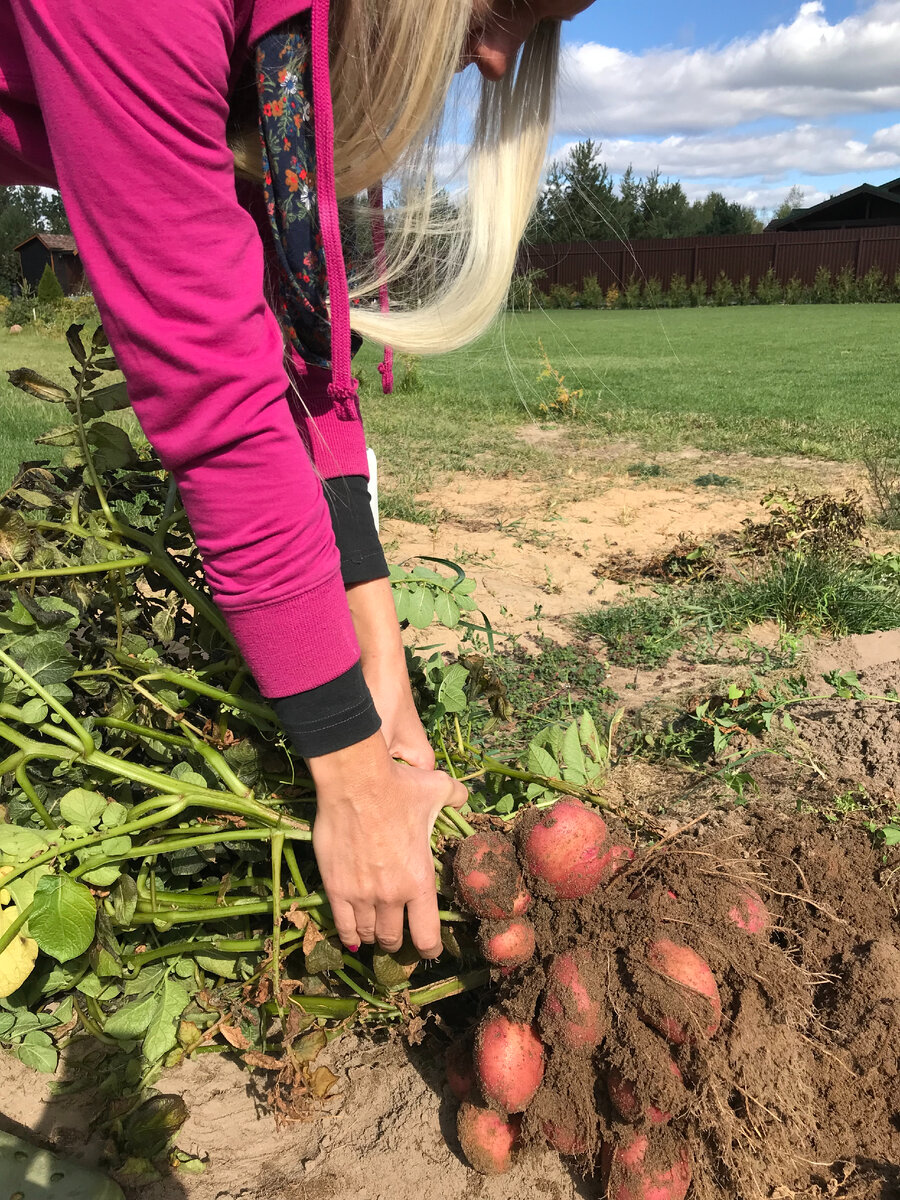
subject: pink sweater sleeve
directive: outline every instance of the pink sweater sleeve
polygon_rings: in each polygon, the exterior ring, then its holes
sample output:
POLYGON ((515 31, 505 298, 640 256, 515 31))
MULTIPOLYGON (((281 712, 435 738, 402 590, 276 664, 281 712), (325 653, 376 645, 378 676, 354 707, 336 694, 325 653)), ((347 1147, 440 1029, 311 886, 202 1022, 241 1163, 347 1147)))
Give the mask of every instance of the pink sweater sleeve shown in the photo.
MULTIPOLYGON (((290 410, 280 330, 263 297, 263 250, 256 225, 236 199, 232 162, 225 138, 234 30, 234 0, 12 0, 38 93, 62 196, 113 348, 128 380, 129 394, 146 436, 177 480, 200 549, 209 586, 262 690, 268 696, 289 695, 327 682, 351 667, 360 656, 339 571, 339 561, 321 483, 290 410)), ((361 433, 334 427, 356 462, 361 433)))

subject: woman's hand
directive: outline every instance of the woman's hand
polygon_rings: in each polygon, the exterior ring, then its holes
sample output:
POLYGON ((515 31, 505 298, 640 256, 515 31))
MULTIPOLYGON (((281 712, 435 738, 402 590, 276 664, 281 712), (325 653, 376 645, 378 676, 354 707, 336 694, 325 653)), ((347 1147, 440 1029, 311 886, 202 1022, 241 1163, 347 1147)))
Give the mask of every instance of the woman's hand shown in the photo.
POLYGON ((394 761, 380 732, 364 741, 339 752, 308 760, 317 791, 317 812, 313 832, 313 847, 340 939, 350 949, 376 941, 390 953, 402 945, 405 911, 413 943, 423 958, 437 958, 442 948, 435 881, 430 839, 435 819, 444 806, 461 807, 468 797, 464 785, 441 772, 422 769, 394 761))
POLYGON ((434 770, 435 756, 417 713, 409 681, 405 654, 389 581, 385 578, 348 586, 347 598, 360 647, 363 673, 377 711, 382 721, 382 732, 389 754, 423 770, 434 770))

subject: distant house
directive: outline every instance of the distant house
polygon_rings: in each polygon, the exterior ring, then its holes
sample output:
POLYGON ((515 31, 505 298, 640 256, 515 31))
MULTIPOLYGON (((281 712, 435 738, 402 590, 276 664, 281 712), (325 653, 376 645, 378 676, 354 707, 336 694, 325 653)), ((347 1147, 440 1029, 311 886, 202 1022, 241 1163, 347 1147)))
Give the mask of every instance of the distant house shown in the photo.
POLYGON ((766 231, 801 232, 824 230, 900 226, 900 178, 880 186, 866 184, 831 198, 815 206, 795 209, 786 217, 771 221, 766 231))
POLYGON ((14 248, 19 257, 22 278, 35 292, 45 268, 48 263, 66 295, 82 290, 84 282, 84 273, 82 264, 73 236, 37 232, 14 248))

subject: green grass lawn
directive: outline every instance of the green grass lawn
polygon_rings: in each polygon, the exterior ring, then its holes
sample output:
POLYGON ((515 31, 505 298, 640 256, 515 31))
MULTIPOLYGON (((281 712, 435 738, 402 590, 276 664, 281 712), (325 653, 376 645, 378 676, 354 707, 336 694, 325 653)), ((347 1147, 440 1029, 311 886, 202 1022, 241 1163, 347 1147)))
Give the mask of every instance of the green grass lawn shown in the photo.
MULTIPOLYGON (((380 396, 375 352, 367 346, 359 356, 367 425, 385 469, 412 494, 444 469, 474 469, 495 473, 526 468, 547 456, 513 437, 515 427, 540 417, 538 405, 551 394, 548 383, 539 381, 541 341, 554 367, 565 376, 566 386, 584 389, 579 418, 571 425, 574 446, 620 437, 637 438, 650 451, 689 445, 712 451, 744 451, 760 454, 798 454, 846 460, 858 459, 877 442, 900 445, 900 357, 896 352, 900 305, 856 305, 596 312, 550 312, 508 316, 473 348, 416 364, 421 386, 403 391, 404 364, 396 364, 401 390, 390 399, 380 396)), ((7 480, 20 460, 37 456, 32 437, 55 422, 56 412, 10 388, 4 371, 25 364, 61 381, 67 376, 68 352, 63 339, 26 331, 15 338, 0 330, 0 480, 7 480)))

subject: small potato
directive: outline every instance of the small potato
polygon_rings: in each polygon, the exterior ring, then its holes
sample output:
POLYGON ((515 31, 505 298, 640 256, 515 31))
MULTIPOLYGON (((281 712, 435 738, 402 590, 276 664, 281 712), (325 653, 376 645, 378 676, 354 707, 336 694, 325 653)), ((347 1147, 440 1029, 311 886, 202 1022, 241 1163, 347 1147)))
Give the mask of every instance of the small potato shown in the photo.
POLYGON ((482 918, 495 919, 522 915, 530 905, 531 898, 524 887, 512 843, 501 834, 492 832, 479 832, 465 839, 457 849, 454 864, 454 875, 457 893, 463 906, 482 918))
POLYGON ((492 1109, 465 1101, 461 1106, 457 1118, 457 1131, 463 1153, 473 1169, 484 1175, 502 1174, 510 1169, 514 1150, 519 1140, 521 1122, 519 1117, 504 1117, 492 1109))
POLYGON ((529 921, 521 918, 515 918, 507 920, 482 922, 477 940, 485 960, 496 967, 511 968, 523 965, 533 957, 536 945, 535 930, 529 921))

